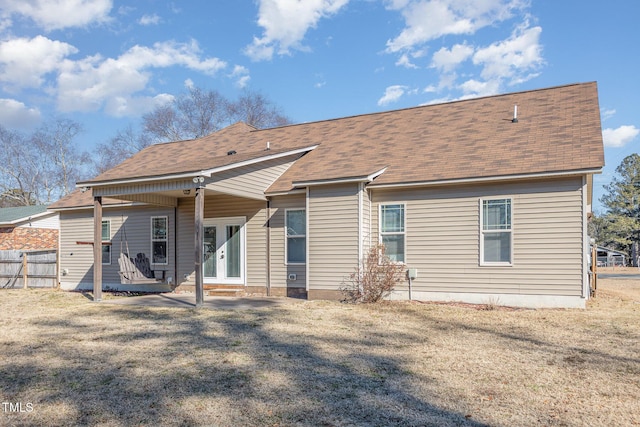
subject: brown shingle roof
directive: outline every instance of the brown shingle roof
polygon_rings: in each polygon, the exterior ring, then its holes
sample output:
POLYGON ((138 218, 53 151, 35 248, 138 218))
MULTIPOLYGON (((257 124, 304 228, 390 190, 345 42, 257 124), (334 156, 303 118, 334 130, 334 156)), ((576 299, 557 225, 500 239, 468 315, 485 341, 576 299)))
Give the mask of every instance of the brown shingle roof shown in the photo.
POLYGON ((604 157, 596 82, 591 82, 405 109, 261 130, 239 123, 199 139, 151 146, 114 168, 95 178, 92 183, 158 175, 166 175, 210 169, 260 155, 269 141, 272 150, 284 150, 319 145, 316 149, 303 156, 272 185, 268 192, 289 191, 294 182, 336 179, 366 175, 387 168, 371 185, 425 182, 598 169, 604 165, 604 157), (514 105, 518 105, 518 123, 512 123, 514 105), (233 156, 226 156, 231 149, 238 153, 233 156))

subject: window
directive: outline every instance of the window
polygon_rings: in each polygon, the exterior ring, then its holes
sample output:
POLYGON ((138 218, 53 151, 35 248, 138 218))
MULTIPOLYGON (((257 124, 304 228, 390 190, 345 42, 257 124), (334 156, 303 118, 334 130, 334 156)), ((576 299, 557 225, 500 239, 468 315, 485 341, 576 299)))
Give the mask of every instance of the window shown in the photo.
POLYGON ((285 214, 286 240, 286 259, 287 263, 306 263, 306 216, 304 208, 297 210, 286 210, 285 214))
POLYGON ((512 203, 511 199, 492 199, 481 201, 481 265, 512 265, 512 203))
MULTIPOLYGON (((102 222, 101 241, 106 242, 111 242, 110 221, 108 220, 103 220, 102 222)), ((111 264, 111 245, 106 245, 102 244, 102 264, 107 265, 111 264)))
POLYGON ((152 264, 167 264, 168 230, 168 217, 151 217, 151 242, 152 264))
POLYGON ((404 204, 389 204, 387 205, 381 205, 379 218, 380 224, 380 241, 385 247, 385 253, 393 262, 405 262, 405 208, 404 204))

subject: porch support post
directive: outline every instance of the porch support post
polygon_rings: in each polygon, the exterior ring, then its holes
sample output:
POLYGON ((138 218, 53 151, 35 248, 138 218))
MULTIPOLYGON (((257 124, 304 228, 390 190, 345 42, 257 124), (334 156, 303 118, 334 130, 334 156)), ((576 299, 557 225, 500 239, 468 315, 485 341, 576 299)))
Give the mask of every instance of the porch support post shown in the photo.
POLYGON ((94 230, 93 253, 94 262, 93 281, 93 300, 96 302, 101 301, 102 297, 102 196, 94 196, 94 230))
POLYGON ((204 301, 203 276, 202 264, 204 239, 203 230, 204 204, 204 188, 196 188, 195 193, 195 215, 194 219, 195 231, 195 282, 196 304, 197 308, 202 306, 204 301))

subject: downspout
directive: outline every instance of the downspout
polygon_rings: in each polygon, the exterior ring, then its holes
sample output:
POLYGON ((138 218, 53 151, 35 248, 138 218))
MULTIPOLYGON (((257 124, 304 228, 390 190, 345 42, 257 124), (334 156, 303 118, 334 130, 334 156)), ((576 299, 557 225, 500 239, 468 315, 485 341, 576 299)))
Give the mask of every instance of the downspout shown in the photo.
POLYGON ((271 296, 271 255, 270 251, 271 247, 271 226, 270 222, 271 218, 271 201, 268 197, 266 204, 266 212, 267 218, 266 225, 267 229, 266 238, 266 272, 267 270, 266 279, 266 290, 267 296, 271 296))

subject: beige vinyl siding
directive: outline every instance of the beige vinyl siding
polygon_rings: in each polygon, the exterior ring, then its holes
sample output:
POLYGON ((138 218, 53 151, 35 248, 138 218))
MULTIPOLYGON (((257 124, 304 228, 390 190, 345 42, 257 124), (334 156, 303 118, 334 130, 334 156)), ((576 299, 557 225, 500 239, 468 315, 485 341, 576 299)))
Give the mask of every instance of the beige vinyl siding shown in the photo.
MULTIPOLYGON (((174 277, 175 267, 173 260, 175 239, 175 220, 173 208, 143 207, 130 207, 125 209, 119 208, 104 208, 103 213, 103 221, 108 220, 110 224, 111 238, 111 264, 102 266, 103 274, 103 288, 114 288, 121 284, 118 259, 121 251, 126 252, 128 246, 130 257, 135 257, 137 253, 144 253, 151 261, 151 217, 158 216, 166 216, 168 220, 168 245, 167 249, 168 265, 150 265, 166 271, 166 277, 174 277)), ((67 270, 68 274, 60 276, 61 283, 65 289, 82 287, 90 289, 93 285, 93 247, 89 244, 79 244, 75 242, 93 242, 93 209, 78 211, 61 211, 60 216, 61 231, 60 236, 60 271, 67 270)))
POLYGON ((399 190, 373 190, 374 210, 372 230, 378 231, 378 205, 387 202, 406 202, 406 261, 408 268, 418 268, 418 278, 412 282, 414 291, 443 292, 581 296, 583 275, 583 245, 582 180, 579 176, 563 179, 495 185, 467 186, 463 188, 447 187, 399 190), (513 266, 480 266, 480 200, 487 197, 512 198, 513 266))
POLYGON ((306 288, 306 264, 287 264, 285 256, 286 239, 285 220, 285 212, 289 209, 305 209, 306 205, 305 194, 295 194, 297 195, 277 196, 273 197, 271 203, 271 216, 270 220, 271 238, 271 288, 306 288), (294 281, 288 279, 289 274, 296 274, 296 280, 294 281))
MULTIPOLYGON (((251 200, 227 195, 218 195, 214 196, 206 196, 204 202, 204 218, 246 217, 245 229, 246 243, 246 286, 266 286, 266 201, 251 200)), ((194 231, 195 199, 191 198, 180 199, 178 211, 178 284, 185 282, 185 275, 193 279, 195 262, 194 231)))
POLYGON ((373 239, 378 237, 372 235, 371 230, 371 219, 372 211, 371 213, 372 206, 370 197, 371 193, 363 186, 361 201, 362 205, 362 221, 361 225, 362 251, 361 258, 366 257, 367 252, 371 245, 373 239))
POLYGON ((59 216, 57 213, 40 217, 31 221, 27 221, 20 224, 19 227, 28 228, 56 229, 59 229, 60 225, 59 216))
POLYGON ((263 192, 293 164, 292 156, 281 159, 277 159, 236 168, 218 173, 213 175, 211 180, 207 179, 207 187, 217 191, 260 200, 267 200, 263 192))
POLYGON ((344 281, 354 270, 358 264, 358 183, 340 185, 326 185, 309 188, 308 212, 307 210, 309 228, 307 234, 309 251, 308 256, 309 290, 337 290, 342 286, 344 281))

